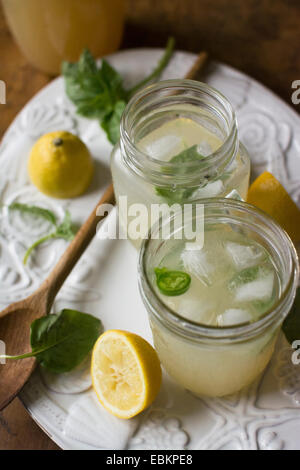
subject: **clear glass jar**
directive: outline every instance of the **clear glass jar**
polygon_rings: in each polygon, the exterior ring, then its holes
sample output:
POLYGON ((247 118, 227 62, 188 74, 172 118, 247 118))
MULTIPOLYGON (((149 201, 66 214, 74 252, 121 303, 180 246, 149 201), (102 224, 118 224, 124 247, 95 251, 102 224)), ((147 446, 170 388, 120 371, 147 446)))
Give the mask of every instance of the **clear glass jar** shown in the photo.
MULTIPOLYGON (((260 244, 267 251, 278 274, 280 288, 277 300, 257 321, 223 327, 209 326, 188 320, 171 309, 162 301, 155 291, 153 281, 153 271, 170 243, 174 243, 171 232, 169 239, 163 240, 157 237, 161 226, 172 219, 164 217, 152 227, 152 236, 142 244, 139 263, 139 285, 142 298, 148 312, 155 348, 166 371, 180 384, 197 395, 222 396, 234 393, 251 383, 266 367, 272 355, 280 328, 293 303, 299 276, 298 258, 294 246, 286 233, 276 222, 261 211, 246 203, 229 199, 201 200, 204 205, 204 217, 205 231, 217 224, 226 224, 260 244)), ((171 216, 175 222, 180 213, 171 216)))
MULTIPOLYGON (((135 203, 143 203, 149 208, 152 203, 185 203, 201 198, 226 196, 234 189, 245 199, 249 185, 250 161, 247 152, 238 139, 238 135, 236 117, 231 105, 223 95, 213 88, 201 82, 189 80, 166 80, 140 90, 129 102, 123 114, 120 131, 120 143, 112 150, 111 169, 116 197, 127 196, 128 207, 135 203), (206 151, 205 158, 201 161, 174 161, 166 160, 165 155, 170 150, 171 158, 193 144, 198 144, 199 153, 206 151)), ((130 220, 121 212, 118 216, 125 231, 130 220)), ((147 231, 140 238, 145 238, 147 231)))
POLYGON ((28 60, 37 68, 46 73, 53 75, 61 73, 61 64, 63 60, 76 62, 84 48, 88 48, 96 58, 116 51, 121 43, 125 13, 125 0, 2 0, 3 9, 10 28, 20 48, 28 60))

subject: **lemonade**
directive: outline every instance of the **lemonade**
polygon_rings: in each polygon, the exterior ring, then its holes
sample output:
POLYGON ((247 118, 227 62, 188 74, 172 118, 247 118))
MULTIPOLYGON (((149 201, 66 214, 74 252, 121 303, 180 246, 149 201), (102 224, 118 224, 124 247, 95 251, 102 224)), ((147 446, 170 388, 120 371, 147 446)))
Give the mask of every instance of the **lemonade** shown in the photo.
POLYGON ((51 74, 60 74, 62 60, 67 60, 73 62, 78 60, 83 48, 89 48, 94 56, 99 57, 114 52, 118 48, 122 38, 125 0, 7 0, 2 0, 4 11, 9 25, 22 51, 31 63, 44 72, 51 74))
POLYGON ((154 278, 152 280, 154 288, 157 294, 168 307, 182 316, 197 323, 215 326, 229 326, 258 320, 263 313, 270 308, 279 297, 281 288, 278 274, 266 249, 254 241, 226 226, 221 224, 204 233, 205 239, 204 246, 200 249, 190 249, 187 243, 178 240, 178 246, 172 246, 170 252, 165 255, 159 263, 159 267, 163 267, 171 271, 183 271, 189 274, 191 278, 191 283, 187 292, 177 296, 169 296, 161 293, 154 278))
MULTIPOLYGON (((152 238, 144 242, 140 258, 140 291, 148 312, 155 346, 161 361, 167 371, 177 382, 198 395, 221 396, 235 393, 253 381, 264 369, 270 360, 281 324, 292 305, 298 278, 298 263, 295 249, 284 231, 273 221, 264 214, 248 204, 226 199, 204 200, 204 246, 192 240, 168 238, 164 240, 154 237, 165 220, 161 220, 152 230, 152 238)), ((176 214, 170 217, 176 221, 176 214)))
MULTIPOLYGON (((141 90, 129 103, 123 115, 120 144, 113 150, 111 165, 115 193, 118 202, 120 196, 128 196, 128 207, 140 202, 150 210, 151 204, 184 204, 200 198, 226 196, 234 189, 238 191, 241 197, 246 197, 248 187, 250 168, 250 161, 246 151, 238 140, 235 116, 229 102, 215 90, 201 83, 188 80, 170 80, 141 90)), ((119 215, 122 227, 126 231, 131 219, 120 209, 119 215)), ((144 220, 145 229, 139 239, 133 240, 138 247, 153 221, 144 220)))

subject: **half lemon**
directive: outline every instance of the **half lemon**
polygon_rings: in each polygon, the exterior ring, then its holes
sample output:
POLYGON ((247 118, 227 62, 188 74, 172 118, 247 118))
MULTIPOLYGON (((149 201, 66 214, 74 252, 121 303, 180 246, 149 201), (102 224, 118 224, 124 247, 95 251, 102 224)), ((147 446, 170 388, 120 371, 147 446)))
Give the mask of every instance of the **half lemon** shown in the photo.
POLYGON ((131 418, 141 412, 151 404, 159 392, 162 376, 160 364, 156 351, 148 342, 138 335, 126 331, 118 330, 108 330, 102 335, 98 339, 93 349, 91 371, 93 386, 100 402, 107 410, 115 416, 125 419, 131 418))

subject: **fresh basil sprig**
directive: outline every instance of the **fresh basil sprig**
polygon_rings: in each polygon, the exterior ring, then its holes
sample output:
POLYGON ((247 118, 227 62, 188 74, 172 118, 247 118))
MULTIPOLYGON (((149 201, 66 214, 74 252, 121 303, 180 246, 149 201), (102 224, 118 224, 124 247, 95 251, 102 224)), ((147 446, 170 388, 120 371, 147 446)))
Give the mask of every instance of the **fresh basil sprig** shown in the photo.
MULTIPOLYGON (((184 150, 170 159, 169 162, 179 165, 176 171, 176 175, 186 174, 191 171, 188 167, 184 166, 185 163, 192 162, 199 162, 200 166, 205 158, 205 157, 198 152, 198 145, 194 145, 184 150), (180 164, 184 164, 181 168, 180 164)), ((179 188, 172 190, 172 189, 156 187, 155 189, 157 194, 162 197, 171 205, 174 203, 182 203, 188 199, 193 193, 195 189, 193 188, 183 189, 179 188)), ((165 172, 167 172, 167 167, 162 169, 165 172)))
POLYGON ((14 203, 8 206, 8 210, 16 210, 22 213, 30 214, 35 217, 39 217, 44 219, 50 222, 54 225, 55 229, 50 233, 42 237, 33 243, 27 250, 22 263, 26 264, 31 254, 34 250, 38 246, 47 241, 53 239, 64 239, 67 241, 71 241, 74 237, 76 233, 76 229, 71 221, 71 217, 69 211, 66 211, 65 216, 63 220, 60 224, 57 224, 57 220, 55 215, 52 211, 36 206, 30 206, 25 204, 19 203, 14 203))
POLYGON ((49 240, 54 239, 63 239, 70 242, 74 238, 76 231, 72 223, 71 218, 69 211, 66 211, 65 216, 61 224, 56 226, 55 230, 49 234, 42 237, 32 244, 27 250, 24 257, 23 262, 26 266, 27 261, 33 250, 43 243, 49 240))
POLYGON ((55 225, 56 223, 56 218, 55 214, 51 211, 47 209, 36 206, 32 206, 25 204, 14 202, 16 203, 9 204, 8 209, 13 211, 16 210, 20 212, 25 213, 43 218, 49 222, 55 225))
POLYGON ((62 67, 62 71, 65 81, 65 87, 67 95, 71 101, 75 104, 78 114, 88 118, 98 119, 102 127, 106 133, 111 143, 115 144, 119 138, 120 119, 126 105, 131 96, 140 88, 160 75, 169 62, 174 50, 174 38, 169 38, 164 55, 163 56, 154 70, 149 76, 138 83, 132 89, 126 90, 123 85, 123 78, 107 61, 103 59, 100 69, 89 50, 85 49, 82 54, 78 63, 63 62, 62 67))
POLYGON ((5 355, 0 357, 5 359, 16 360, 32 357, 36 357, 37 361, 45 368, 56 373, 64 373, 70 371, 80 364, 91 350, 103 329, 101 321, 97 318, 91 315, 74 310, 64 309, 58 314, 53 314, 37 319, 31 324, 30 335, 31 352, 16 356, 5 355))

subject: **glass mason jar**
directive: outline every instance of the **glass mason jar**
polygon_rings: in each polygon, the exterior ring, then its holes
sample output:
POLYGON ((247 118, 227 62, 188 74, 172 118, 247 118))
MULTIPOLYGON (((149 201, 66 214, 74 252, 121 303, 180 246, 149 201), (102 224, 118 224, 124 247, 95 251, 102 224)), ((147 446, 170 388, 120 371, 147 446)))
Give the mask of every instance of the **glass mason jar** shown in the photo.
MULTIPOLYGON (((201 82, 189 80, 167 80, 144 88, 134 95, 128 104, 123 114, 120 130, 120 142, 112 151, 111 169, 117 202, 120 196, 127 196, 127 206, 137 203, 143 203, 148 208, 154 203, 186 203, 201 198, 226 196, 235 188, 242 198, 246 197, 249 182, 250 166, 249 156, 243 145, 239 142, 236 118, 232 106, 224 96, 213 88, 201 82), (198 153, 204 156, 201 160, 190 158, 173 158, 183 151, 197 145, 198 153)), ((119 207, 119 215, 122 227, 126 231, 130 220, 119 207)), ((145 238, 148 232, 147 228, 141 238, 145 238)), ((135 244, 140 245, 141 240, 137 240, 135 244)))
MULTIPOLYGON (((139 284, 141 296, 148 312, 155 348, 166 371, 180 384, 197 395, 222 396, 234 393, 251 383, 266 367, 272 355, 280 328, 292 305, 298 281, 299 271, 297 255, 294 246, 286 233, 276 222, 261 211, 246 203, 229 199, 200 200, 204 205, 204 234, 218 224, 226 224, 232 229, 259 243, 268 253, 278 275, 279 286, 277 299, 267 311, 255 321, 242 323, 231 326, 210 326, 189 320, 169 308, 156 293, 154 286, 154 269, 174 242, 171 230, 170 237, 164 240, 157 237, 162 226, 171 220, 175 221, 179 213, 163 217, 152 227, 151 237, 143 242, 139 262, 139 284)), ((182 223, 181 230, 185 227, 182 223)))
POLYGON ((2 0, 3 9, 10 28, 20 48, 28 60, 37 68, 46 73, 53 75, 59 74, 61 70, 61 64, 63 60, 76 61, 84 48, 89 48, 94 56, 99 57, 113 52, 118 49, 122 38, 125 13, 125 0, 2 0))

